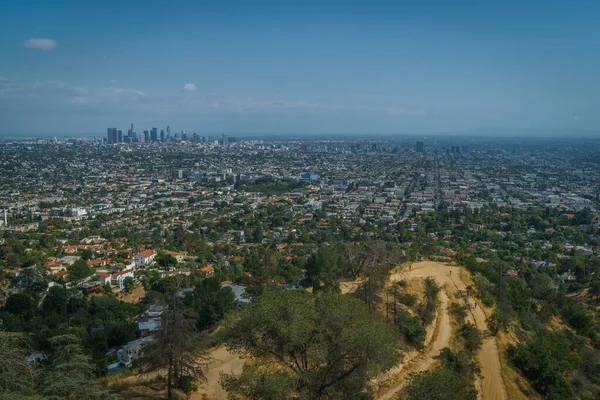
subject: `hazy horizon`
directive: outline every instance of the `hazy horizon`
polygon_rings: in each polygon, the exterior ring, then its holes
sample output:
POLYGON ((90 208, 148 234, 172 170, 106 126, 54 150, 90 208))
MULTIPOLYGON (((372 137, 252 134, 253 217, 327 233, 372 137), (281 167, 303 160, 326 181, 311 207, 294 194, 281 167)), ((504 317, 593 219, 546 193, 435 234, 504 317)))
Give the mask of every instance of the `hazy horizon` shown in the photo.
POLYGON ((109 126, 126 131, 133 121, 137 132, 170 125, 173 131, 278 134, 359 133, 428 135, 479 132, 504 135, 503 131, 522 132, 536 136, 565 134, 597 135, 600 124, 597 71, 600 63, 596 17, 600 3, 558 2, 541 6, 513 1, 480 3, 467 1, 456 4, 440 1, 409 3, 349 1, 342 4, 330 1, 278 2, 273 1, 173 2, 136 1, 95 3, 68 1, 57 4, 26 0, 3 5, 0 15, 0 53, 4 55, 0 70, 0 136, 69 135, 105 135, 109 126))

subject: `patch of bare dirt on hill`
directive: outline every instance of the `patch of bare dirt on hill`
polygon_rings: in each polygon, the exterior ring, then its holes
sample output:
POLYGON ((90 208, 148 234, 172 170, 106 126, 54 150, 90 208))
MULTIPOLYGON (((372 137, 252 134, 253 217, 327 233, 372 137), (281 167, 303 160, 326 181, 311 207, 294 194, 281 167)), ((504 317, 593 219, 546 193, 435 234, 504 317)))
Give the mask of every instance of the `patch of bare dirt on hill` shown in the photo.
POLYGON ((214 359, 208 366, 208 372, 206 382, 200 385, 198 391, 192 394, 190 400, 227 400, 227 393, 220 385, 219 380, 221 372, 228 373, 233 373, 237 375, 241 374, 245 361, 234 354, 229 352, 223 345, 210 352, 210 356, 214 359))

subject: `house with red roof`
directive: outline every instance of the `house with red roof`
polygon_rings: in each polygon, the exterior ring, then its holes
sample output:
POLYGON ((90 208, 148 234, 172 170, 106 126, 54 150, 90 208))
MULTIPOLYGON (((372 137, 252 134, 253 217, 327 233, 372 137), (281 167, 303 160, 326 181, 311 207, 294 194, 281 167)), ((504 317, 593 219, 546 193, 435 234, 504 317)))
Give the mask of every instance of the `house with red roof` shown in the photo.
POLYGON ((127 277, 135 278, 134 277, 134 270, 132 269, 128 269, 130 270, 125 270, 113 273, 112 276, 112 283, 116 285, 122 290, 125 288, 124 282, 127 277))
POLYGON ((141 267, 149 265, 153 262, 157 254, 158 253, 154 250, 144 250, 136 254, 134 258, 136 267, 141 267))
POLYGON ((211 277, 215 275, 214 267, 207 265, 201 268, 200 267, 200 272, 206 276, 207 277, 211 277))

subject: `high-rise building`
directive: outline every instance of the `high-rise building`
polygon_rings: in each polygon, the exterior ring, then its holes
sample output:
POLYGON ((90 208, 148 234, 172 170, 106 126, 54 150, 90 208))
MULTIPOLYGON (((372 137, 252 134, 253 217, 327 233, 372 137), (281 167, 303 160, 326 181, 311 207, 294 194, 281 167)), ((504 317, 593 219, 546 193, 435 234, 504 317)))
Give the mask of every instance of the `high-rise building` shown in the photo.
POLYGON ((108 128, 107 131, 107 142, 108 144, 112 144, 117 143, 118 136, 117 135, 117 129, 115 128, 108 128))
POLYGON ((416 144, 416 151, 419 152, 424 152, 424 143, 421 141, 417 141, 416 144))
POLYGON ((122 143, 123 141, 123 135, 122 130, 118 130, 117 133, 117 141, 118 143, 122 143))
POLYGON ((183 141, 187 141, 187 135, 184 130, 183 132, 182 130, 181 136, 181 140, 183 141))
POLYGON ((151 140, 152 142, 156 142, 158 141, 158 137, 157 128, 155 127, 153 127, 151 131, 151 140))
POLYGON ((199 141, 199 136, 195 131, 193 134, 193 140, 192 138, 193 143, 198 143, 199 141))
POLYGON ((148 142, 149 135, 149 131, 148 130, 144 130, 143 133, 143 135, 140 141, 140 142, 144 143, 148 142))
POLYGON ((169 125, 168 124, 166 129, 167 133, 167 136, 170 136, 171 134, 171 130, 169 125))
POLYGON ((164 129, 161 129, 160 134, 160 140, 161 142, 165 142, 165 133, 164 129))

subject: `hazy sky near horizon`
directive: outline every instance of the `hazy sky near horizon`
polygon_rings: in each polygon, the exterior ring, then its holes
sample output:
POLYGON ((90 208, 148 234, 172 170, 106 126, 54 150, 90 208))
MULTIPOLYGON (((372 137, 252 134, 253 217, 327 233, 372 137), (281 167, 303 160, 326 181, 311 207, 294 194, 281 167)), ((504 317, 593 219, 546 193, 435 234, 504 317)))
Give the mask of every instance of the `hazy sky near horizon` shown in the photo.
POLYGON ((200 1, 51 1, 6 0, 0 4, 0 134, 73 133, 106 133, 107 126, 126 130, 132 121, 137 131, 170 125, 172 129, 201 132, 330 133, 374 132, 380 133, 457 131, 494 127, 541 129, 600 129, 600 81, 600 2, 596 1, 366 1, 283 1, 240 0, 200 1))

